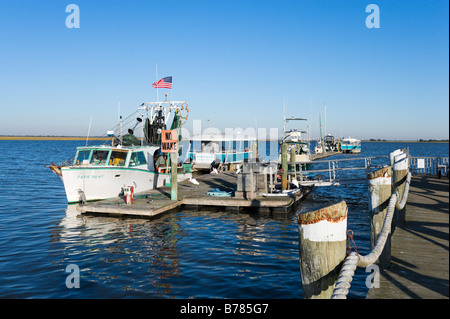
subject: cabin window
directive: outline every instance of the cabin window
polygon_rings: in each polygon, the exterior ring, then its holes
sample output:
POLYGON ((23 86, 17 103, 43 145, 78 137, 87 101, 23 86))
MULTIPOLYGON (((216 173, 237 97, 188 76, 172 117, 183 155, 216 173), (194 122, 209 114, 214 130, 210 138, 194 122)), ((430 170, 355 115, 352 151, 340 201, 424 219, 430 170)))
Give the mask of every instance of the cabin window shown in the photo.
POLYGON ((78 165, 82 164, 84 160, 89 160, 90 156, 91 150, 81 150, 79 151, 78 152, 77 157, 75 161, 75 164, 78 165))
POLYGON ((108 159, 109 151, 107 150, 93 150, 93 151, 90 163, 92 164, 99 165, 106 165, 107 157, 108 159))
POLYGON ((120 151, 112 151, 110 159, 109 165, 118 166, 124 166, 126 161, 127 153, 128 152, 120 151))
POLYGON ((131 155, 130 163, 129 166, 135 166, 140 165, 147 164, 147 162, 144 154, 141 150, 140 152, 133 152, 131 155))

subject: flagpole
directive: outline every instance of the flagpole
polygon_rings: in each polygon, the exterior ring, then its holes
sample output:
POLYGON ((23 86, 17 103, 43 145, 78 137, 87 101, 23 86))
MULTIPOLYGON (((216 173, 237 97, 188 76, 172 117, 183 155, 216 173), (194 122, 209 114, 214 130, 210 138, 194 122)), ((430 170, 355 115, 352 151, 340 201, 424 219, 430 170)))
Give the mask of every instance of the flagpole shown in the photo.
MULTIPOLYGON (((156 63, 156 83, 158 80, 157 65, 156 63)), ((159 102, 159 101, 158 86, 157 84, 157 102, 159 102)))

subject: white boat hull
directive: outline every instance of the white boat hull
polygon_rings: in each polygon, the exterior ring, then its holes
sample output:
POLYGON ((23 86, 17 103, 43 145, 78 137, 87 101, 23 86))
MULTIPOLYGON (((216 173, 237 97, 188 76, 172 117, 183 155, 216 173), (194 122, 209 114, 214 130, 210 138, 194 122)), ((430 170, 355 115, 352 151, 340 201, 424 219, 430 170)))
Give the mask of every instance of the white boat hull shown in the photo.
MULTIPOLYGON (((81 192, 83 192, 87 201, 99 200, 116 197, 121 193, 123 187, 130 186, 134 186, 134 193, 143 192, 152 189, 164 186, 171 181, 170 174, 162 173, 156 173, 152 171, 139 169, 110 167, 100 168, 77 167, 62 168, 62 178, 64 185, 68 202, 73 203, 81 201, 81 192)), ((179 174, 178 175, 178 182, 191 178, 193 174, 189 173, 179 174)))
POLYGON ((351 153, 355 154, 357 153, 361 153, 361 149, 350 149, 346 150, 343 150, 343 153, 351 153))

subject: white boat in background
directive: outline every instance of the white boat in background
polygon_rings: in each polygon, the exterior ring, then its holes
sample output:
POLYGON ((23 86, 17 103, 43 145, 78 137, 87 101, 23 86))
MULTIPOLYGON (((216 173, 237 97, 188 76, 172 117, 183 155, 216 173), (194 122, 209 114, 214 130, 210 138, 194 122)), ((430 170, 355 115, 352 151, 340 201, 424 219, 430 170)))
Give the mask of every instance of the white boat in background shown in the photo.
POLYGON ((190 140, 190 147, 187 156, 193 164, 193 167, 197 170, 209 170, 213 167, 216 167, 220 164, 237 164, 241 163, 246 159, 250 159, 254 157, 253 150, 253 144, 257 142, 256 137, 248 137, 239 132, 235 134, 218 133, 195 135, 190 140))
MULTIPOLYGON (((78 147, 74 159, 58 165, 53 164, 48 167, 60 177, 64 185, 68 202, 72 203, 98 200, 115 197, 123 194, 125 188, 133 188, 133 192, 141 192, 163 186, 170 182, 170 152, 165 163, 156 168, 157 159, 162 156, 161 147, 161 130, 174 129, 179 131, 183 119, 187 120, 187 116, 181 117, 182 110, 188 111, 188 103, 184 101, 144 102, 135 113, 135 117, 128 117, 132 121, 136 118, 137 123, 132 123, 132 128, 128 129, 128 134, 122 135, 122 120, 114 131, 108 131, 111 141, 109 145, 84 146, 78 147), (138 139, 134 134, 134 130, 140 123, 142 130, 142 138, 138 139), (169 117, 174 112, 171 128, 167 128, 169 117)), ((177 181, 192 178, 191 165, 178 162, 177 181)))
POLYGON ((322 154, 323 152, 323 148, 321 144, 319 143, 315 146, 314 150, 314 154, 322 154))
POLYGON ((327 134, 323 140, 318 141, 318 142, 314 149, 314 153, 317 154, 322 154, 328 152, 336 152, 340 150, 340 146, 339 142, 335 140, 333 136, 331 134, 327 134))
MULTIPOLYGON (((295 149, 295 162, 311 162, 310 143, 308 129, 308 124, 307 119, 303 118, 296 118, 292 116, 291 118, 285 118, 284 121, 283 131, 284 131, 281 143, 287 143, 287 152, 290 159, 291 149, 295 149), (289 129, 289 121, 304 122, 306 129, 296 128, 289 129)), ((281 162, 281 153, 278 160, 281 162)))
POLYGON ((334 152, 339 151, 340 148, 339 141, 335 140, 334 136, 330 135, 332 134, 327 134, 325 137, 324 141, 325 147, 326 152, 334 152))
POLYGON ((355 138, 349 137, 347 138, 342 139, 341 145, 341 149, 343 153, 360 153, 361 151, 361 140, 355 138))

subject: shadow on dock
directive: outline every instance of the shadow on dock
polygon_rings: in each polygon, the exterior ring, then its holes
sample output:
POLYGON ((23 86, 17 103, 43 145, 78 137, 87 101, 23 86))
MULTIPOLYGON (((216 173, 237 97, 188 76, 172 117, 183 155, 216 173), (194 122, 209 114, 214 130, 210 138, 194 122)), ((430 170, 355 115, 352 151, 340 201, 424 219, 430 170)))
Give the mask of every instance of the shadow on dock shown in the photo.
POLYGON ((429 176, 415 176, 412 180, 406 210, 406 222, 402 225, 397 225, 392 241, 392 254, 391 265, 389 269, 381 271, 380 288, 371 288, 366 298, 373 299, 438 299, 449 298, 449 181, 446 177, 439 179, 429 176))

